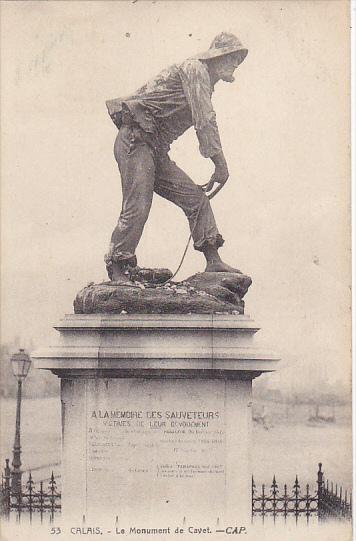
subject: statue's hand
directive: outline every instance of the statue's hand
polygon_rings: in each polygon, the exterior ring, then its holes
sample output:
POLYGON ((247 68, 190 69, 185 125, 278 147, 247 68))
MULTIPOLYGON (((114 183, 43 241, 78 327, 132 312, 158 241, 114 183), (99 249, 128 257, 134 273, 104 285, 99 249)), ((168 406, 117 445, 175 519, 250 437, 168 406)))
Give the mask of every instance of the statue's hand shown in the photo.
POLYGON ((213 188, 214 184, 217 183, 223 185, 225 184, 229 177, 229 172, 226 163, 226 161, 224 165, 215 165, 215 170, 209 182, 202 186, 205 192, 210 192, 213 188))
POLYGON ((224 164, 220 164, 215 166, 215 170, 210 180, 209 184, 212 182, 216 182, 220 184, 225 184, 229 177, 229 173, 228 168, 226 162, 224 164))
POLYGON ((225 184, 229 177, 229 173, 225 157, 222 151, 221 151, 211 157, 211 159, 215 166, 215 170, 210 180, 207 184, 203 186, 204 192, 210 192, 212 189, 215 183, 217 183, 221 185, 225 184))

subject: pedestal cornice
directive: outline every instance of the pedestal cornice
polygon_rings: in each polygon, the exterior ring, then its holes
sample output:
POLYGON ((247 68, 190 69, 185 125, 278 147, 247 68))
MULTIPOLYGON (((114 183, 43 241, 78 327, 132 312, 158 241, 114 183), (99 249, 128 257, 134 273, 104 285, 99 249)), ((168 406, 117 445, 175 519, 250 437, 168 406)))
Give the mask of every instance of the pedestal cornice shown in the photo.
POLYGON ((248 315, 206 314, 187 314, 183 315, 161 314, 123 315, 113 314, 72 314, 66 316, 54 326, 59 333, 59 339, 55 345, 37 351, 32 355, 38 368, 47 369, 62 377, 162 377, 245 378, 247 374, 251 378, 276 369, 278 358, 272 353, 254 344, 254 336, 259 328, 248 315))

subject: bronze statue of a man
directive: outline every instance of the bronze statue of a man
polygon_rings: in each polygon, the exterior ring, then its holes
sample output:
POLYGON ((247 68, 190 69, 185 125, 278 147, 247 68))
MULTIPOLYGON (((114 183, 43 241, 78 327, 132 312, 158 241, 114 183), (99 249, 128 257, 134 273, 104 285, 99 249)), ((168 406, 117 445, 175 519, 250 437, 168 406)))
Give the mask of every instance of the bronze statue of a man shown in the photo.
POLYGON ((111 242, 105 260, 110 278, 117 281, 127 281, 127 268, 137 264, 135 252, 148 217, 154 192, 178 205, 188 218, 195 249, 203 252, 206 259, 206 272, 240 272, 222 261, 217 251, 224 241, 217 228, 207 194, 216 183, 222 185, 227 181, 229 174, 221 143, 211 98, 214 86, 219 80, 234 82, 233 72, 245 58, 248 52, 235 35, 223 32, 214 39, 208 51, 188 59, 181 64, 172 66, 163 71, 131 96, 107 101, 108 112, 119 131, 115 142, 114 153, 121 174, 123 197, 121 214, 111 237, 111 242), (193 182, 168 156, 171 143, 192 126, 196 129, 200 151, 203 156, 212 160, 215 166, 215 171, 204 189, 193 182))

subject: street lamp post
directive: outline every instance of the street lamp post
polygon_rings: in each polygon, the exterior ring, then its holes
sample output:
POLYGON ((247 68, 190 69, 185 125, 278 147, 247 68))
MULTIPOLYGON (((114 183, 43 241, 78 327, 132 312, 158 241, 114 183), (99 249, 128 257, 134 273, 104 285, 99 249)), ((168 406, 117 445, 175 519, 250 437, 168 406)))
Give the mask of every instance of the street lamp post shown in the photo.
POLYGON ((13 457, 12 466, 13 466, 11 482, 11 491, 12 495, 16 496, 18 500, 21 499, 21 481, 22 475, 20 454, 21 456, 20 431, 21 415, 22 383, 28 374, 31 364, 31 359, 24 349, 20 349, 19 351, 11 356, 11 361, 13 373, 16 378, 18 383, 17 392, 16 423, 14 444, 13 449, 13 457))

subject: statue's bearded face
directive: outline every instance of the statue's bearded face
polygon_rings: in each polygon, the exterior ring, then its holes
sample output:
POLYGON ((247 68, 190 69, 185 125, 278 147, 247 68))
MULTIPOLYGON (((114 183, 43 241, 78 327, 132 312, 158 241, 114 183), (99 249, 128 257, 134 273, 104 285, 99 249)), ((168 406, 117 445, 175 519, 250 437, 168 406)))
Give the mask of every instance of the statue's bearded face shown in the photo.
POLYGON ((232 83, 235 79, 233 75, 236 68, 237 68, 241 61, 240 55, 237 53, 233 53, 226 55, 222 56, 216 59, 215 70, 217 76, 221 80, 232 83))

